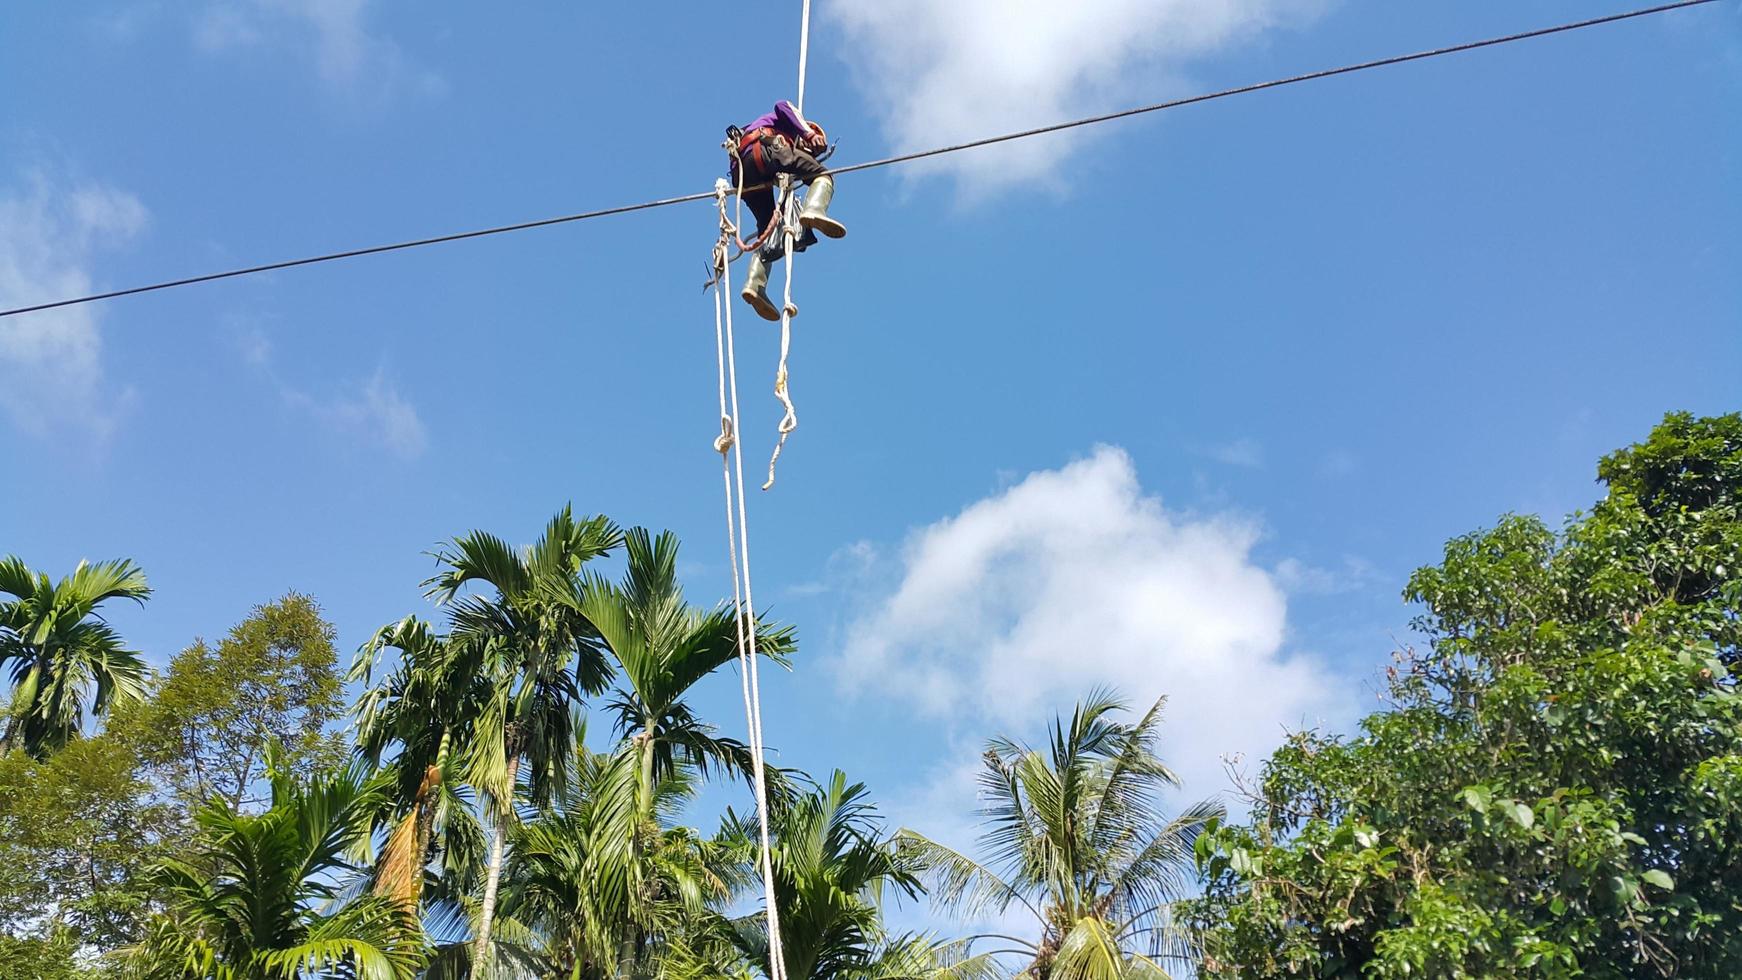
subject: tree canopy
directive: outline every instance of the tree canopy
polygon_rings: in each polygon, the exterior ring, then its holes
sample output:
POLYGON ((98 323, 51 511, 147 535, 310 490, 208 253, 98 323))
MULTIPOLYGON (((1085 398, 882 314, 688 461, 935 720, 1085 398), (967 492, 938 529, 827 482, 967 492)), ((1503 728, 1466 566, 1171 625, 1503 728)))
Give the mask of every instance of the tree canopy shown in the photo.
POLYGON ((1597 469, 1608 493, 1558 531, 1522 515, 1450 541, 1440 563, 1415 572, 1404 595, 1420 605, 1419 644, 1400 651, 1385 675, 1389 709, 1364 719, 1357 735, 1299 732, 1265 764, 1249 822, 1224 826, 1200 843, 1209 884, 1197 914, 1206 936, 1205 975, 1232 977, 1742 976, 1742 705, 1735 678, 1742 618, 1742 415, 1704 419, 1672 414, 1642 443, 1605 457, 1597 469))
POLYGON ((1603 497, 1558 528, 1519 514, 1453 540, 1405 585, 1414 631, 1383 672, 1384 706, 1349 731, 1296 731, 1239 788, 1245 804, 1233 819, 1218 800, 1176 804, 1177 779, 1165 761, 1165 697, 1131 711, 1114 692, 1094 691, 1034 730, 991 738, 981 759, 978 846, 955 850, 915 827, 888 832, 869 789, 836 769, 825 779, 772 768, 768 852, 757 820, 741 817, 750 750, 705 713, 705 687, 738 662, 739 614, 776 664, 800 663, 796 630, 722 603, 691 605, 679 581, 677 537, 559 510, 529 548, 475 530, 438 549, 434 617, 402 616, 367 639, 341 679, 335 630, 312 598, 295 592, 256 608, 214 643, 195 640, 155 673, 101 615, 105 602, 146 599, 145 575, 131 561, 83 564, 58 581, 12 557, 0 563, 0 659, 11 687, 0 754, 0 980, 753 980, 783 972, 791 980, 1161 980, 1166 977, 1279 978, 1742 977, 1742 417, 1676 415, 1597 465, 1603 497), (958 935, 892 929, 888 909, 919 901, 963 922, 958 935), (760 878, 766 866, 782 919, 777 957, 760 878))

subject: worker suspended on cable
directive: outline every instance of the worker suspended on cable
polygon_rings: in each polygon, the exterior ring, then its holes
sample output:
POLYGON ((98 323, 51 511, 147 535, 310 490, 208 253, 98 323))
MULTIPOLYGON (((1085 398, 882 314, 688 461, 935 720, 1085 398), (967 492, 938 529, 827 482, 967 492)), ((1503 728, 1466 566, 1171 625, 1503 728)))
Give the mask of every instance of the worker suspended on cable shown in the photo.
POLYGON ((782 100, 771 111, 741 128, 728 129, 728 147, 733 149, 731 177, 746 188, 742 198, 757 219, 757 239, 767 238, 753 254, 742 296, 763 318, 778 322, 781 313, 765 293, 770 265, 785 252, 781 236, 767 234, 776 210, 776 182, 779 175, 788 174, 809 188, 798 222, 804 231, 794 243, 794 251, 801 251, 817 241, 816 232, 836 239, 846 236, 846 227, 826 214, 834 191, 833 181, 818 158, 829 146, 823 128, 805 120, 791 102, 782 100), (765 185, 750 191, 752 185, 765 185))

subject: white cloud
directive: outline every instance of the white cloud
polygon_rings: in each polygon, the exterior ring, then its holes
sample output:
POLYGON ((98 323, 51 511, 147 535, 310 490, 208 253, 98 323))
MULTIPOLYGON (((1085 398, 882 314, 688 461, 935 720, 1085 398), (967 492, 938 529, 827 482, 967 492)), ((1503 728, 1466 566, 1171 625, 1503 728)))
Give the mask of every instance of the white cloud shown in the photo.
MULTIPOLYGON (((1183 63, 1280 25, 1304 20, 1319 11, 1325 0, 837 0, 827 10, 847 35, 842 50, 894 150, 904 152, 1033 127, 1180 94, 1176 78, 1183 63)), ((1096 137, 1083 129, 1062 137, 1041 137, 950 155, 916 165, 909 172, 947 173, 974 183, 971 195, 1022 184, 1055 182, 1074 149, 1096 137)))
POLYGON ((382 446, 404 460, 420 456, 428 444, 426 430, 414 406, 401 395, 396 386, 378 370, 356 394, 340 398, 326 406, 325 413, 340 427, 353 431, 382 446))
POLYGON ((232 339, 237 351, 245 363, 253 367, 266 367, 270 365, 274 350, 270 339, 264 331, 256 327, 242 327, 234 333, 232 339))
POLYGON ((789 585, 783 591, 788 597, 803 598, 833 593, 864 586, 866 576, 874 571, 880 559, 876 546, 870 541, 860 540, 836 549, 827 559, 822 577, 789 585))
POLYGON ((1278 742, 1284 728, 1340 720, 1343 709, 1321 664, 1284 653, 1286 599, 1277 578, 1251 561, 1258 530, 1250 521, 1226 516, 1192 517, 1168 513, 1158 499, 1142 494, 1131 458, 1118 448, 1104 447, 1062 469, 1042 472, 913 534, 905 547, 900 581, 851 624, 835 666, 843 689, 899 698, 921 712, 972 730, 976 739, 996 731, 1024 737, 1098 685, 1113 685, 1139 709, 1163 694, 1169 696, 1163 751, 1198 797, 1224 787, 1222 757, 1233 752, 1256 759, 1278 742))
POLYGON ((97 37, 112 42, 129 42, 135 40, 143 30, 160 16, 162 4, 153 0, 133 0, 129 3, 108 9, 99 9, 90 14, 88 23, 97 37))
POLYGON ((1312 565, 1295 558, 1287 558, 1276 564, 1275 575, 1277 581, 1291 594, 1320 596, 1344 594, 1361 590, 1373 583, 1377 577, 1377 571, 1371 563, 1356 556, 1344 556, 1340 568, 1325 568, 1312 565))
POLYGON ((231 317, 228 326, 229 339, 242 361, 262 374, 277 391, 284 404, 365 445, 380 448, 406 461, 420 457, 428 445, 427 430, 414 405, 402 395, 385 370, 379 368, 367 379, 338 394, 319 396, 283 380, 274 368, 274 346, 259 317, 231 317))
POLYGON ((281 389, 287 403, 306 410, 323 422, 370 445, 378 446, 407 461, 421 455, 427 447, 427 432, 414 406, 399 393, 396 385, 379 370, 357 389, 328 399, 318 399, 304 392, 287 387, 281 389))
POLYGON ((1252 469, 1263 468, 1264 456, 1262 446, 1251 438, 1242 438, 1233 442, 1213 448, 1209 453, 1211 458, 1227 465, 1252 469))
POLYGON ((203 6, 194 15, 194 43, 204 51, 219 52, 253 48, 269 42, 284 43, 310 55, 318 75, 326 84, 352 93, 366 92, 381 100, 408 89, 426 94, 439 93, 445 86, 439 76, 414 64, 395 42, 370 27, 371 0, 230 0, 203 6))
POLYGON ((1338 479, 1354 475, 1360 468, 1360 461, 1354 453, 1345 449, 1334 449, 1324 454, 1318 465, 1318 476, 1327 479, 1338 479))
MULTIPOLYGON (((135 196, 103 184, 85 183, 68 186, 40 172, 27 177, 22 188, 0 196, 0 307, 16 308, 93 292, 92 260, 98 251, 123 245, 138 234, 148 222, 148 211, 135 196)), ((0 408, 23 430, 35 436, 83 436, 100 443, 110 436, 130 393, 110 390, 105 382, 100 306, 90 304, 20 315, 0 320, 0 408)))

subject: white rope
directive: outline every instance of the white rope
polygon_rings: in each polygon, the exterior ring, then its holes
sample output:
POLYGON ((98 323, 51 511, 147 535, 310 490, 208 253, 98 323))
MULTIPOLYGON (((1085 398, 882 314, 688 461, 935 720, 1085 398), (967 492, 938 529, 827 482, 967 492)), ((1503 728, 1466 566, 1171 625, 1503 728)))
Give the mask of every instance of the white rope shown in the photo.
POLYGON ((788 363, 791 344, 791 318, 795 310, 791 296, 795 258, 793 247, 799 231, 796 215, 797 209, 789 175, 781 175, 787 209, 782 229, 784 254, 786 265, 781 320, 780 354, 774 392, 786 411, 777 428, 778 438, 770 459, 767 479, 760 489, 767 491, 775 484, 776 466, 788 437, 798 424, 794 403, 790 397, 788 363))
POLYGON ((772 861, 754 607, 750 572, 749 531, 743 490, 742 449, 736 435, 739 408, 735 364, 735 348, 730 303, 729 242, 737 231, 727 217, 725 204, 726 180, 716 181, 716 194, 722 231, 713 255, 718 277, 715 290, 717 364, 719 379, 721 434, 713 443, 722 460, 729 551, 733 572, 733 598, 741 682, 745 705, 760 833, 760 868, 764 885, 770 957, 769 980, 786 980, 772 861))
MULTIPOLYGON (((782 307, 780 356, 774 390, 784 409, 784 414, 778 426, 778 439, 770 458, 767 479, 760 489, 766 491, 772 488, 776 479, 776 467, 788 437, 798 425, 795 408, 790 396, 788 362, 791 344, 791 318, 796 309, 792 303, 791 292, 795 261, 793 245, 801 230, 798 226, 796 200, 789 175, 783 175, 781 202, 784 234, 785 282, 782 307)), ((811 0, 803 0, 802 6, 796 107, 798 116, 803 120, 807 71, 811 0)))
POLYGON ((810 21, 810 0, 804 0, 801 18, 801 38, 799 52, 797 97, 796 107, 802 119, 803 114, 808 58, 808 41, 810 21))
MULTIPOLYGON (((739 227, 727 216, 726 199, 729 183, 722 178, 714 185, 721 232, 713 255, 715 270, 716 351, 721 429, 713 447, 721 454, 729 550, 733 573, 733 603, 742 692, 744 697, 760 836, 760 869, 763 878, 769 953, 768 980, 787 980, 773 867, 761 705, 748 521, 744 490, 741 442, 738 438, 739 407, 730 294, 730 243, 738 239, 739 227)), ((780 211, 786 218, 783 234, 786 273, 782 312, 781 354, 775 389, 787 412, 779 425, 779 440, 771 458, 766 489, 773 485, 775 465, 788 434, 796 427, 796 413, 787 391, 787 364, 793 308, 791 297, 797 210, 789 176, 783 176, 780 211)), ((808 54, 810 0, 803 0, 797 110, 802 119, 808 54)), ((742 208, 743 165, 737 169, 737 206, 742 208)))

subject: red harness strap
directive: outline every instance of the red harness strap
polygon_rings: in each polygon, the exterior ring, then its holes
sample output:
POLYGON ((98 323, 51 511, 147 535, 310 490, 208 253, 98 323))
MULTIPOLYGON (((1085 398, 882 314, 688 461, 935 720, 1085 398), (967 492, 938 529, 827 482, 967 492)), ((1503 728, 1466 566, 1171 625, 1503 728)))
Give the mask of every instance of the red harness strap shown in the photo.
POLYGON ((764 141, 779 138, 780 134, 772 128, 762 127, 746 132, 741 138, 739 144, 739 154, 741 158, 747 159, 754 172, 762 176, 770 176, 768 159, 763 147, 764 141))

